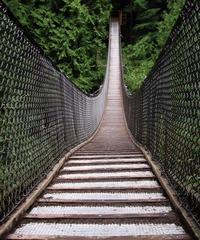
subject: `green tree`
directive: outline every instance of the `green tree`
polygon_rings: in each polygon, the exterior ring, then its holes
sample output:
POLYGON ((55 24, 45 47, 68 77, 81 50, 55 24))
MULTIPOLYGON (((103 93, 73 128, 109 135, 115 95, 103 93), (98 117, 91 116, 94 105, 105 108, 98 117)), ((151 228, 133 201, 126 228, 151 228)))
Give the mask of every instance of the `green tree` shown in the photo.
POLYGON ((106 29, 111 9, 111 5, 110 1, 104 0, 84 1, 86 0, 59 0, 55 1, 51 0, 47 1, 41 0, 33 0, 29 1, 17 0, 5 0, 5 2, 19 20, 31 33, 36 41, 50 58, 57 64, 59 68, 67 74, 71 80, 84 90, 88 92, 94 91, 98 88, 104 77, 106 52, 106 45, 107 33, 106 29))
POLYGON ((123 44, 124 75, 125 82, 131 92, 132 91, 139 87, 152 68, 169 35, 170 32, 186 0, 162 0, 164 1, 157 0, 153 1, 149 0, 133 0, 130 7, 129 5, 126 9, 126 12, 133 11, 135 17, 130 32, 132 41, 130 42, 125 40, 123 44))

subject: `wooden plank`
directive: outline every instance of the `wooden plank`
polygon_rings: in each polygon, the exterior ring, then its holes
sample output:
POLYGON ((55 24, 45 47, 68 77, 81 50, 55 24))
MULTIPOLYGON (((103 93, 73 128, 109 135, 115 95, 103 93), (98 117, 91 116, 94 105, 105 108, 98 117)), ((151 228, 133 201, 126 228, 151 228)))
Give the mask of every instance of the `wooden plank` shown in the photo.
POLYGON ((118 158, 116 159, 123 158, 132 158, 143 157, 143 154, 139 153, 141 154, 121 154, 123 155, 118 154, 102 155, 104 154, 100 155, 83 155, 82 151, 81 154, 82 155, 74 155, 69 158, 70 159, 74 159, 72 160, 77 159, 102 159, 102 158, 104 159, 109 158, 107 159, 112 158, 118 158))
POLYGON ((147 219, 145 220, 149 219, 153 220, 154 219, 160 219, 161 222, 163 218, 166 218, 168 220, 175 221, 176 217, 174 213, 164 213, 140 214, 142 213, 138 214, 78 214, 80 213, 74 214, 31 214, 31 213, 24 216, 25 219, 38 219, 42 220, 49 219, 55 219, 53 220, 60 219, 147 219))
MULTIPOLYGON (((101 162, 101 160, 99 159, 96 161, 95 159, 93 163, 92 161, 87 163, 83 162, 77 162, 77 164, 74 160, 72 163, 70 161, 64 164, 66 165, 64 165, 65 167, 70 166, 81 166, 98 165, 104 164, 107 165, 114 164, 118 165, 127 164, 131 164, 129 165, 136 164, 144 163, 148 164, 148 162, 144 159, 133 161, 120 160, 116 161, 111 161, 107 160, 107 162, 101 162)), ((85 160, 80 160, 83 161, 85 160)))
POLYGON ((156 187, 139 186, 127 187, 89 187, 91 188, 83 187, 74 187, 76 186, 69 187, 65 186, 61 187, 55 186, 51 186, 47 187, 47 190, 53 190, 57 191, 64 190, 79 190, 83 191, 88 190, 101 190, 112 191, 116 190, 120 191, 122 190, 129 191, 134 190, 145 191, 151 190, 152 191, 161 191, 161 187, 160 186, 156 187))
POLYGON ((150 167, 143 167, 141 168, 134 168, 136 169, 132 168, 131 169, 125 168, 123 168, 119 169, 121 168, 116 169, 110 168, 104 168, 94 169, 80 170, 76 170, 68 169, 70 170, 64 169, 63 169, 59 172, 63 174, 64 173, 88 173, 103 172, 116 172, 131 171, 149 171, 150 169, 150 167))
POLYGON ((58 204, 62 203, 65 204, 74 203, 79 204, 86 203, 95 204, 99 203, 106 204, 104 203, 111 204, 116 204, 114 203, 121 204, 127 203, 134 204, 144 204, 142 205, 149 204, 164 204, 169 203, 169 200, 167 199, 132 199, 134 200, 126 199, 121 199, 123 200, 117 199, 100 199, 96 200, 82 199, 54 199, 40 198, 39 200, 38 198, 38 203, 49 203, 58 204))
POLYGON ((104 159, 99 158, 93 159, 94 158, 86 159, 71 159, 67 162, 69 163, 70 162, 81 162, 79 163, 84 162, 82 163, 87 162, 98 162, 96 163, 101 162, 123 162, 123 161, 127 162, 131 162, 134 161, 132 162, 142 161, 142 160, 147 162, 147 161, 144 156, 140 156, 138 157, 122 158, 102 158, 104 159))
POLYGON ((103 181, 107 180, 108 181, 117 180, 121 181, 119 180, 154 180, 157 178, 154 176, 137 176, 133 177, 129 176, 122 176, 118 177, 120 176, 111 177, 107 176, 103 177, 89 177, 75 178, 71 178, 63 177, 63 179, 61 174, 59 177, 60 178, 55 179, 54 183, 58 182, 73 181, 71 180, 80 181, 86 181, 88 180, 93 181, 97 180, 99 181, 103 181))
POLYGON ((131 236, 125 236, 101 237, 89 236, 85 237, 79 236, 65 236, 53 235, 55 236, 49 235, 24 235, 10 234, 7 238, 7 239, 12 240, 49 240, 47 239, 52 240, 193 240, 189 236, 185 234, 177 235, 149 235, 131 236))

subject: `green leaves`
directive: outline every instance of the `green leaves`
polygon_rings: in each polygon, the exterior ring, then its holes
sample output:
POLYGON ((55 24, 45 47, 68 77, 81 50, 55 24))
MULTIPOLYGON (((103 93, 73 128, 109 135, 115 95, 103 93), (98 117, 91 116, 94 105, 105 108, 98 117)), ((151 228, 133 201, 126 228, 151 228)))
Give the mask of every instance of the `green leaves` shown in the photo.
POLYGON ((133 91, 140 86, 143 81, 153 66, 168 37, 177 18, 186 0, 163 0, 165 1, 156 0, 153 2, 149 0, 134 0, 131 4, 130 8, 135 17, 131 31, 130 30, 133 41, 129 43, 123 47, 123 59, 125 67, 124 70, 124 75, 125 81, 130 91, 133 91))
POLYGON ((163 15, 163 20, 158 23, 158 34, 157 41, 159 46, 162 47, 165 43, 172 29, 182 8, 186 1, 187 0, 180 0, 176 1, 174 0, 170 0, 172 1, 168 1, 168 11, 165 11, 163 15))
POLYGON ((106 48, 105 42, 108 34, 106 30, 111 9, 110 1, 104 0, 85 1, 77 0, 59 0, 55 1, 51 0, 47 1, 39 0, 30 1, 10 0, 4 0, 22 24, 26 26, 40 46, 43 48, 47 55, 51 57, 60 68, 80 87, 89 92, 91 91, 95 91, 103 80, 104 76, 104 69, 99 64, 99 58, 106 58, 105 50, 106 48))
POLYGON ((135 0, 134 3, 135 8, 141 8, 146 9, 148 4, 148 0, 135 0))

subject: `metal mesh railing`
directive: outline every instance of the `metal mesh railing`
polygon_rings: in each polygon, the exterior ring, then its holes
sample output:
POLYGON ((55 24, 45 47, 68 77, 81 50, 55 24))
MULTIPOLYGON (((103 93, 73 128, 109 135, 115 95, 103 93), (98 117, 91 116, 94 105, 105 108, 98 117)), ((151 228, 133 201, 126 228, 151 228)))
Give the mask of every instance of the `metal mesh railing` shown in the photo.
POLYGON ((0 221, 4 220, 7 216, 46 174, 47 174, 63 155, 76 145, 90 137, 97 127, 101 119, 107 92, 108 77, 108 71, 107 69, 103 86, 97 95, 93 96, 86 95, 82 92, 61 73, 44 54, 42 50, 35 44, 8 10, 3 3, 0 3, 0 221))
POLYGON ((123 86, 124 107, 128 126, 136 140, 150 151, 154 160, 160 164, 165 176, 167 176, 182 203, 192 214, 198 223, 200 223, 200 1, 194 0, 188 0, 185 5, 171 33, 167 42, 154 67, 139 89, 130 96, 123 86))

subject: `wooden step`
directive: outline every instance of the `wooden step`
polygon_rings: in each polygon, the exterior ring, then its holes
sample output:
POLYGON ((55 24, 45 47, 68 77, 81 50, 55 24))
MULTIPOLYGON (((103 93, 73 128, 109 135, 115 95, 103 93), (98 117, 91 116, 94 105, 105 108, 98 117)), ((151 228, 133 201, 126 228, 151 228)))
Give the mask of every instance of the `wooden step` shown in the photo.
POLYGON ((189 236, 185 234, 177 235, 167 235, 165 236, 161 235, 157 236, 153 235, 141 235, 136 237, 132 236, 123 236, 105 237, 98 237, 94 236, 90 237, 86 237, 76 236, 78 237, 72 236, 67 236, 53 235, 55 236, 49 235, 40 235, 36 236, 30 235, 22 235, 10 234, 7 239, 18 240, 42 240, 48 240, 46 239, 55 240, 90 240, 88 239, 97 240, 104 240, 102 239, 109 240, 192 240, 189 236))
POLYGON ((144 157, 141 153, 135 154, 121 154, 123 155, 118 154, 102 155, 104 154, 100 155, 83 155, 81 152, 81 155, 74 155, 69 158, 72 159, 106 159, 113 158, 117 159, 122 158, 133 158, 144 157))
POLYGON ((105 215, 99 214, 79 214, 78 212, 75 214, 28 214, 23 217, 26 219, 32 219, 30 220, 36 219, 45 220, 52 219, 50 220, 77 219, 122 219, 132 219, 136 220, 151 219, 152 221, 156 219, 163 222, 163 218, 167 219, 168 223, 170 219, 170 221, 173 222, 176 220, 176 217, 174 213, 162 213, 142 214, 128 214, 130 213, 124 214, 103 214, 105 215))
POLYGON ((32 209, 24 218, 39 219, 80 219, 90 218, 94 219, 98 218, 103 219, 115 219, 128 218, 141 219, 145 218, 146 219, 151 218, 153 219, 158 218, 160 219, 164 218, 171 219, 173 222, 175 219, 175 215, 172 211, 171 207, 169 206, 126 206, 128 205, 122 206, 108 206, 110 205, 93 206, 89 205, 89 206, 74 205, 70 206, 61 205, 49 206, 45 206, 37 206, 32 209))
POLYGON ((99 172, 93 171, 95 172, 84 173, 86 172, 81 173, 83 172, 76 173, 72 172, 65 173, 58 175, 57 179, 68 180, 73 180, 71 179, 78 180, 96 180, 103 179, 107 180, 118 179, 142 179, 154 179, 155 177, 155 175, 150 171, 119 171, 115 172, 109 171, 103 171, 99 172))
POLYGON ((91 200, 98 201, 107 201, 105 200, 112 201, 131 201, 129 202, 136 201, 145 201, 143 202, 150 201, 159 201, 166 200, 165 196, 161 193, 138 192, 126 192, 126 194, 123 193, 125 192, 100 192, 102 191, 96 192, 91 191, 89 192, 80 192, 75 191, 71 192, 64 192, 58 193, 56 192, 44 193, 43 198, 45 200, 59 200, 70 201, 74 200, 82 202, 82 201, 86 200, 91 201, 91 200))
POLYGON ((48 187, 47 189, 58 190, 74 190, 78 189, 83 190, 87 189, 92 190, 112 190, 116 189, 120 190, 123 189, 128 190, 137 189, 143 191, 145 191, 147 189, 159 190, 161 188, 157 182, 152 180, 139 180, 137 181, 100 181, 86 182, 88 181, 81 182, 77 182, 73 181, 73 182, 60 183, 56 183, 48 187))
POLYGON ((148 164, 140 163, 142 164, 118 164, 120 165, 114 164, 107 165, 105 164, 98 165, 82 166, 64 166, 64 168, 60 171, 67 172, 65 171, 72 172, 81 172, 86 171, 84 172, 98 171, 102 171, 106 170, 109 171, 113 171, 118 170, 116 171, 131 170, 136 170, 140 169, 145 170, 149 170, 150 168, 148 164))
POLYGON ((128 203, 131 204, 141 204, 145 205, 151 204, 155 204, 156 206, 161 204, 165 204, 169 202, 167 199, 132 199, 134 200, 124 199, 120 200, 116 199, 104 199, 106 200, 98 199, 94 200, 86 199, 48 199, 42 198, 37 200, 40 203, 46 203, 46 205, 49 203, 58 204, 62 204, 60 203, 67 204, 73 203, 78 204, 102 204, 112 204, 114 205, 115 203, 120 204, 128 203))
POLYGON ((191 239, 184 231, 181 227, 175 224, 141 224, 143 223, 137 224, 132 223, 130 224, 80 224, 50 223, 43 223, 32 222, 25 224, 18 228, 15 233, 8 236, 7 239, 44 239, 65 239, 70 240, 93 239, 120 240, 124 239, 131 240, 177 240, 187 240, 191 239))
POLYGON ((85 165, 90 165, 107 164, 107 165, 112 164, 126 164, 143 163, 147 163, 146 159, 142 158, 127 158, 111 159, 113 158, 107 159, 98 159, 84 160, 86 159, 78 160, 69 160, 65 165, 71 166, 72 165, 80 165, 78 166, 85 165))

